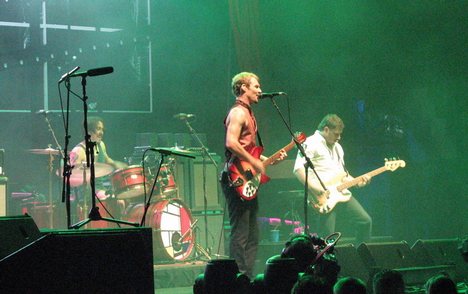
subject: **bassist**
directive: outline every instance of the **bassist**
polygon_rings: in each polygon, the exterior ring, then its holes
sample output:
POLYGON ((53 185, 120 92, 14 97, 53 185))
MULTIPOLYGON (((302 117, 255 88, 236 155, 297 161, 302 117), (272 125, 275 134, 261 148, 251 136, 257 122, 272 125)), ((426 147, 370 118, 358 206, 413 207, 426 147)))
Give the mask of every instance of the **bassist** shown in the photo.
MULTIPOLYGON (((303 146, 307 155, 311 160, 318 175, 325 183, 327 190, 323 189, 312 170, 308 170, 308 180, 309 190, 312 194, 310 198, 312 203, 316 206, 320 206, 324 204, 334 191, 330 189, 327 184, 330 180, 338 175, 344 175, 337 181, 344 182, 354 180, 345 168, 343 148, 339 143, 344 127, 343 121, 335 114, 328 114, 323 118, 314 134, 306 139, 303 146)), ((339 202, 334 209, 326 212, 319 215, 319 234, 325 236, 335 232, 335 224, 337 218, 341 218, 347 222, 352 224, 355 229, 356 235, 356 244, 363 242, 369 241, 371 233, 372 219, 362 206, 353 196, 347 202, 339 202)), ((294 172, 298 179, 304 184, 305 180, 305 160, 299 152, 295 163, 294 172)), ((358 183, 359 188, 366 185, 370 182, 370 176, 363 176, 358 183)), ((347 189, 345 193, 352 195, 347 189)))
MULTIPOLYGON (((230 240, 230 257, 235 259, 241 272, 252 278, 258 243, 259 235, 257 223, 258 200, 255 197, 248 201, 242 198, 236 190, 234 185, 229 177, 229 165, 234 162, 243 161, 249 164, 253 168, 252 172, 265 174, 265 167, 262 162, 262 157, 258 158, 252 155, 249 151, 261 144, 257 140, 257 123, 250 105, 257 103, 262 93, 260 86, 259 78, 255 74, 246 72, 242 72, 233 77, 232 82, 232 91, 236 98, 236 102, 230 110, 225 120, 226 136, 225 144, 226 150, 226 164, 221 179, 221 184, 228 206, 231 229, 230 240)), ((278 158, 274 163, 278 161, 283 160, 286 154, 283 150, 278 158)))

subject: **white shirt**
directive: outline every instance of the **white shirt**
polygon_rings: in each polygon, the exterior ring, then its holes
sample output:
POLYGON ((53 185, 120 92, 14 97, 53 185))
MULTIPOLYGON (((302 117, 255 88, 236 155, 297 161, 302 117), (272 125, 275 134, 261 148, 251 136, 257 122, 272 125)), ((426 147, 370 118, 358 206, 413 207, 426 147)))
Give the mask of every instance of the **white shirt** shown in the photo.
MULTIPOLYGON (((326 182, 334 178, 334 176, 345 171, 344 166, 344 152, 342 147, 339 143, 335 143, 332 148, 329 148, 325 140, 317 129, 314 134, 308 137, 302 145, 304 148, 306 154, 310 159, 314 165, 315 169, 322 181, 326 182)), ((303 167, 306 162, 305 159, 300 152, 298 152, 295 163, 294 172, 303 167)), ((309 176, 311 176, 315 179, 315 175, 311 169, 309 169, 309 176)))

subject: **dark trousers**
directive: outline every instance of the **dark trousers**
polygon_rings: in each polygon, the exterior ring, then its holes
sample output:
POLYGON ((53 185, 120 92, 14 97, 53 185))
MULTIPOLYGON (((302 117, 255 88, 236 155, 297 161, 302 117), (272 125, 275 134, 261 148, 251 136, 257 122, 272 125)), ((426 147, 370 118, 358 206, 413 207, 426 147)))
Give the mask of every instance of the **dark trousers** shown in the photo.
POLYGON ((236 261, 240 272, 245 274, 251 278, 253 277, 253 270, 255 263, 256 256, 259 238, 259 231, 257 222, 258 200, 254 199, 249 201, 243 201, 234 188, 230 187, 226 176, 222 176, 221 184, 228 206, 229 216, 231 228, 230 239, 230 257, 236 261))
POLYGON ((319 232, 321 237, 325 237, 335 232, 336 219, 340 217, 340 221, 351 223, 355 230, 356 244, 369 241, 370 239, 372 227, 372 219, 358 201, 353 196, 349 201, 337 204, 335 208, 328 214, 322 215, 319 216, 319 232))

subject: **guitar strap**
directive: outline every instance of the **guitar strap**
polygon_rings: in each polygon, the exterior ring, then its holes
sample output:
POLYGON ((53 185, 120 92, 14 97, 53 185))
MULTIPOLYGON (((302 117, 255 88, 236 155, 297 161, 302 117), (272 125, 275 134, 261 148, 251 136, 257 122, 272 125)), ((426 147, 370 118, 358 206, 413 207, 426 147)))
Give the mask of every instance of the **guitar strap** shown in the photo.
MULTIPOLYGON (((235 158, 233 157, 231 152, 227 149, 225 149, 225 163, 224 168, 221 172, 219 179, 221 181, 225 174, 227 174, 228 170, 228 166, 233 162, 235 158)), ((252 110, 250 106, 242 101, 238 100, 237 99, 235 103, 230 109, 230 110, 238 105, 239 105, 246 108, 247 109, 255 124, 256 125, 256 120, 252 110)), ((256 126, 257 131, 256 130, 257 135, 258 145, 262 147, 263 147, 263 143, 259 132, 257 127, 256 126)), ((232 183, 232 182, 228 176, 230 186, 236 186, 239 184, 232 183)), ((240 164, 235 166, 242 172, 243 170, 242 166, 240 164)), ((226 123, 227 115, 224 120, 224 124, 226 123)))
MULTIPOLYGON (((255 123, 256 125, 256 120, 251 108, 250 105, 247 104, 242 101, 238 100, 236 100, 235 104, 229 109, 231 109, 238 105, 245 107, 249 112, 255 123)), ((229 162, 232 158, 232 153, 227 149, 225 149, 225 154, 226 162, 229 162)), ((258 129, 257 127, 257 132, 258 146, 259 146, 263 147, 263 143, 258 129)), ((227 116, 224 120, 224 125, 226 121, 227 116)))
MULTIPOLYGON (((344 160, 342 160, 342 159, 339 152, 338 151, 337 149, 336 151, 338 158, 338 159, 342 166, 345 172, 348 176, 350 175, 348 170, 347 169, 345 165, 344 160)), ((336 146, 335 147, 336 149, 336 146)))

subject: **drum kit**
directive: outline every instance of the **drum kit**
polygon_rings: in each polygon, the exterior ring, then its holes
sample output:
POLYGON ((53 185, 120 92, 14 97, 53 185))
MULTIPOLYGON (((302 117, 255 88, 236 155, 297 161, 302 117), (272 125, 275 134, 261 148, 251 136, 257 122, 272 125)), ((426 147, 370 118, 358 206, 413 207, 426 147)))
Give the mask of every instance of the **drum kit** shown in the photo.
MULTIPOLYGON (((107 197, 100 197, 96 190, 96 196, 100 199, 96 203, 103 217, 120 218, 131 223, 140 223, 145 209, 145 202, 154 184, 154 196, 147 210, 144 225, 153 228, 154 258, 163 262, 172 261, 182 261, 190 257, 193 249, 196 245, 195 240, 195 234, 192 233, 197 221, 193 219, 190 209, 179 197, 178 189, 175 177, 176 161, 174 157, 169 157, 168 163, 144 168, 140 165, 132 165, 115 170, 112 166, 104 163, 95 163, 95 175, 96 179, 110 186, 107 197)), ((86 164, 74 165, 70 178, 71 186, 77 188, 87 185, 90 179, 90 171, 86 164)), ((49 147, 45 149, 29 149, 30 153, 49 156, 49 201, 51 206, 53 205, 52 192, 52 162, 56 156, 61 155, 60 151, 49 147)), ((89 207, 86 203, 87 194, 73 199, 77 202, 77 218, 84 218, 89 207)), ((117 224, 100 220, 88 223, 86 228, 109 228, 119 226, 117 224)), ((60 168, 55 174, 62 176, 60 168)), ((53 213, 50 213, 51 223, 52 224, 53 213)))

